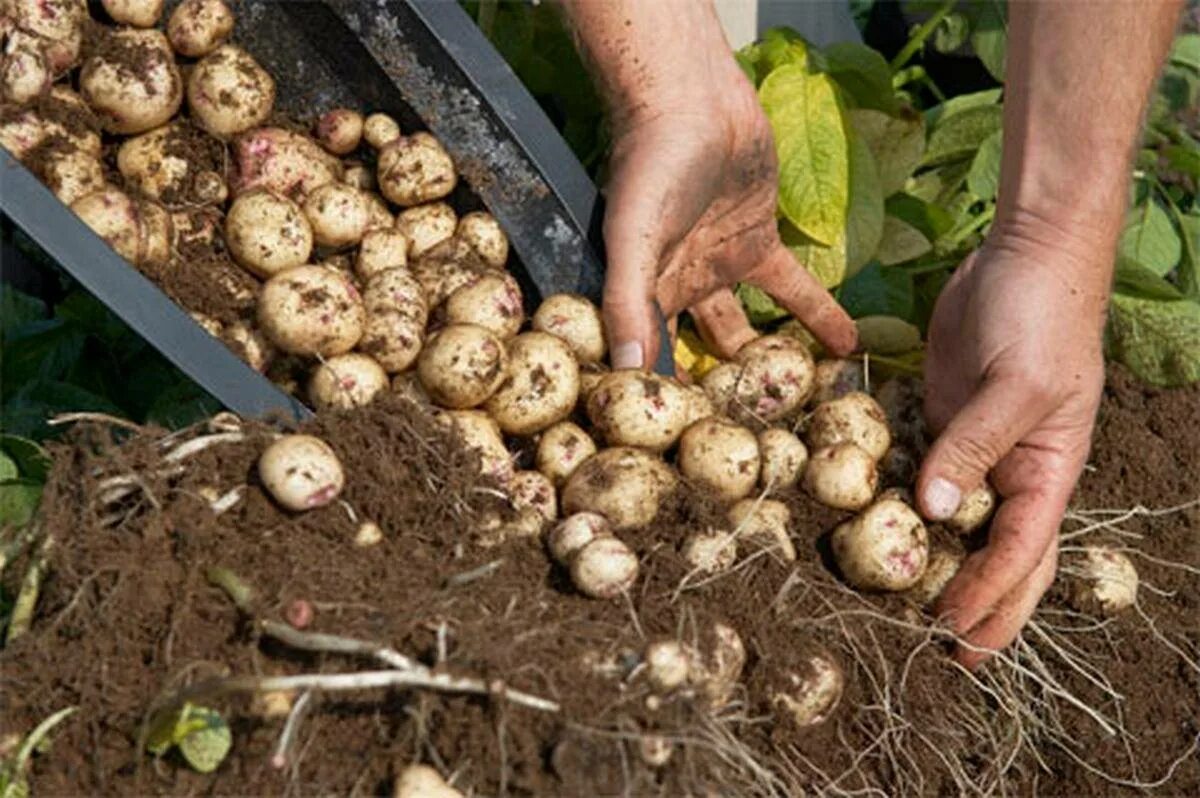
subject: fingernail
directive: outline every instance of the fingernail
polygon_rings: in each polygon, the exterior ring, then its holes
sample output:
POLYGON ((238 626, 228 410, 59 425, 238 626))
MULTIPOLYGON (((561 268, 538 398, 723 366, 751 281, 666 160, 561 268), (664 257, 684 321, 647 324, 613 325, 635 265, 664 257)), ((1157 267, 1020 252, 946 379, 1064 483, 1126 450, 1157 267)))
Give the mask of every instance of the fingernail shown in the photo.
POLYGON ((931 520, 944 520, 954 515, 961 502, 961 493, 958 487, 943 478, 938 477, 933 479, 926 488, 924 495, 924 503, 931 520))
POLYGON ((638 342, 626 342, 615 346, 611 353, 611 364, 614 369, 630 369, 641 368, 644 364, 642 345, 638 342))

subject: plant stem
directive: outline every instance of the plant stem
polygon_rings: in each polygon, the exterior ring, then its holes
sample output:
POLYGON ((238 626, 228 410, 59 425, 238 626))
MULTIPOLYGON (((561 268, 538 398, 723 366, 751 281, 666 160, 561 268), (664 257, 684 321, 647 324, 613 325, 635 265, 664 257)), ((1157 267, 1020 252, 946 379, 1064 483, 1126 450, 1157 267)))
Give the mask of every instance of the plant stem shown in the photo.
POLYGON ((955 7, 957 0, 949 0, 936 10, 930 18, 920 25, 903 48, 895 57, 889 65, 893 72, 897 71, 907 63, 924 45, 926 41, 955 7))
POLYGON ((223 590, 240 611, 249 614, 251 610, 254 592, 252 588, 232 571, 226 568, 218 566, 213 566, 205 570, 205 578, 211 584, 223 590))
POLYGON ((45 568, 47 556, 52 546, 53 538, 47 536, 34 556, 20 588, 14 604, 5 642, 6 646, 11 644, 29 630, 40 591, 41 582, 45 568))

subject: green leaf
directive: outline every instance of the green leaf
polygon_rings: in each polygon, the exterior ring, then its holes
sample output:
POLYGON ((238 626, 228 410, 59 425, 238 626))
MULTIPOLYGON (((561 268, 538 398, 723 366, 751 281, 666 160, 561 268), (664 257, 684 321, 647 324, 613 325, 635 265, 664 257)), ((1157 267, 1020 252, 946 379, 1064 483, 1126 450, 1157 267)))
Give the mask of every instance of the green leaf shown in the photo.
POLYGON ((970 30, 970 26, 966 16, 958 12, 947 14, 934 33, 933 40, 933 47, 940 53, 948 54, 958 50, 966 43, 970 30))
POLYGON ((0 342, 7 338, 10 332, 27 323, 45 318, 47 314, 47 308, 41 300, 16 290, 5 283, 0 286, 0 342))
POLYGON ((5 453, 0 450, 0 482, 4 482, 15 479, 19 476, 18 469, 16 462, 5 453))
POLYGON ((787 316, 789 312, 776 304, 770 296, 760 289, 748 283, 741 283, 736 287, 735 294, 741 302, 746 312, 747 317, 751 324, 757 327, 771 323, 787 316))
POLYGON ((757 65, 762 57, 761 52, 760 45, 756 43, 751 43, 736 51, 734 55, 736 62, 751 83, 757 88, 759 80, 757 70, 757 65))
POLYGON ((1183 234, 1183 259, 1180 266, 1179 275, 1180 284, 1189 298, 1200 301, 1200 215, 1180 215, 1176 217, 1183 234))
POLYGON ((1187 67, 1200 72, 1200 33, 1189 33, 1178 36, 1173 44, 1169 59, 1171 63, 1187 67))
POLYGON ((10 480, 0 484, 0 528, 9 525, 22 526, 30 522, 36 513, 42 493, 42 484, 31 480, 10 480))
POLYGON ((1118 257, 1114 277, 1114 291, 1135 298, 1171 301, 1184 298, 1177 288, 1158 274, 1132 259, 1125 257, 1118 257))
POLYGON ((51 463, 50 457, 46 450, 34 441, 17 435, 3 434, 0 438, 0 451, 14 462, 20 476, 32 480, 41 482, 46 479, 51 463))
POLYGON ((1123 256, 1141 264, 1160 276, 1164 276, 1172 270, 1179 261, 1182 250, 1182 243, 1164 208, 1155 199, 1149 199, 1131 211, 1121 238, 1118 251, 1123 256))
POLYGON ((890 356, 914 351, 921 347, 921 331, 914 325, 898 317, 887 315, 873 315, 856 319, 856 325, 860 347, 870 354, 890 356))
POLYGON ((1162 153, 1170 169, 1190 175, 1194 179, 1200 182, 1200 147, 1175 144, 1164 148, 1162 153))
POLYGON ((0 427, 14 434, 37 439, 45 438, 52 430, 46 424, 47 419, 58 413, 74 411, 93 411, 123 416, 122 410, 106 398, 66 382, 51 380, 38 380, 23 386, 13 394, 4 397, 4 403, 0 410, 0 427))
POLYGON ((760 98, 774 132, 780 172, 779 203, 785 217, 809 237, 824 245, 832 245, 845 225, 850 195, 849 145, 833 83, 827 75, 811 75, 802 65, 790 64, 773 70, 760 87, 760 98))
POLYGON ((955 223, 955 218, 940 206, 908 194, 903 193, 890 196, 885 204, 886 213, 914 227, 928 240, 933 241, 939 238, 951 230, 955 223))
POLYGON ((879 181, 883 195, 887 197, 900 190, 920 162, 925 146, 925 131, 922 117, 910 112, 898 117, 869 109, 855 109, 848 112, 848 119, 855 132, 862 137, 873 155, 878 171, 879 181))
POLYGON ((994 105, 983 105, 961 111, 940 120, 931 132, 923 163, 927 166, 937 165, 972 157, 988 137, 1002 128, 1002 109, 994 105))
POLYGON ((924 114, 927 128, 931 128, 960 113, 980 107, 996 106, 1000 101, 1003 89, 989 89, 983 91, 952 97, 942 103, 927 110, 924 114))
POLYGON ((211 773, 220 765, 232 747, 232 737, 229 727, 221 716, 213 710, 200 707, 195 707, 189 720, 193 722, 202 721, 203 725, 191 729, 177 744, 181 754, 192 768, 201 773, 211 773))
POLYGON ((808 44, 799 33, 789 27, 776 27, 767 31, 758 47, 758 58, 755 65, 757 80, 759 86, 777 68, 788 65, 797 65, 809 69, 809 51, 808 44))
POLYGON ((191 381, 176 384, 158 395, 146 414, 146 423, 159 425, 169 429, 177 429, 188 426, 212 415, 221 409, 221 404, 191 381))
POLYGON ((1110 305, 1108 341, 1111 355, 1129 367, 1141 380, 1160 386, 1179 386, 1200 380, 1200 304, 1189 300, 1161 301, 1114 294, 1110 305))
POLYGON ((991 200, 996 198, 1000 182, 1002 147, 1002 130, 998 130, 985 140, 972 160, 967 176, 967 187, 978 199, 991 200))
POLYGON ((838 300, 853 319, 868 316, 894 316, 906 318, 911 315, 913 308, 913 282, 911 276, 900 270, 884 268, 877 263, 872 263, 845 282, 838 291, 838 300))
POLYGON ((932 243, 922 232, 912 225, 894 216, 889 215, 884 218, 883 233, 876 257, 880 264, 888 266, 906 262, 918 258, 932 250, 932 243))
POLYGON ((4 343, 2 369, 0 379, 5 386, 22 386, 38 379, 60 379, 80 357, 87 337, 86 333, 77 327, 58 320, 32 322, 14 330, 4 343))
POLYGON ((891 113, 899 110, 892 84, 892 75, 886 60, 879 52, 865 45, 853 42, 845 42, 828 45, 821 52, 825 69, 837 82, 858 107, 878 110, 891 113))
POLYGON ((974 3, 967 7, 971 9, 972 30, 970 38, 973 49, 991 75, 999 82, 1004 82, 1005 73, 1007 42, 1007 21, 1005 3, 1001 0, 986 0, 981 3, 974 3))

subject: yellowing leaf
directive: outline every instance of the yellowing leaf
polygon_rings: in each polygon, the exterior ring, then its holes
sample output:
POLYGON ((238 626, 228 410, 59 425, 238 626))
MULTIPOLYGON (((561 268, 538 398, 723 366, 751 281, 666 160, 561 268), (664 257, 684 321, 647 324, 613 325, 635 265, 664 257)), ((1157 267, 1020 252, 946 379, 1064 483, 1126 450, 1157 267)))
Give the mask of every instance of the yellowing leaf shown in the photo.
POLYGON ((884 197, 888 197, 903 188, 905 182, 919 164, 925 147, 925 131, 923 117, 914 113, 904 117, 896 117, 869 109, 856 109, 847 113, 850 123, 856 133, 860 135, 869 148, 875 160, 879 176, 879 181, 884 197))
POLYGON ((210 773, 218 767, 232 747, 232 738, 230 730, 221 716, 213 710, 202 708, 195 708, 191 719, 193 727, 178 743, 180 753, 192 768, 201 773, 210 773))
POLYGON ((883 234, 876 257, 880 264, 888 266, 912 260, 931 251, 933 245, 917 228, 900 219, 890 215, 885 217, 883 228, 883 234))
POLYGON ((676 362, 690 373, 694 380, 698 380, 704 377, 709 371, 720 363, 719 359, 708 351, 706 346, 696 333, 689 329, 684 328, 680 330, 676 340, 675 355, 676 362))

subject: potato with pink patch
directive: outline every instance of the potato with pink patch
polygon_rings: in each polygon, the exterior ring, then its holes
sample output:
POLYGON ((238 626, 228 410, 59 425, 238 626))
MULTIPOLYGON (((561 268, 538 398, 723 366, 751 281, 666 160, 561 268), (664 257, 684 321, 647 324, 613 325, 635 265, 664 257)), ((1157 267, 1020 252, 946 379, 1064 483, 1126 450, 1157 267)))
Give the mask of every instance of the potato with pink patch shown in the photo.
POLYGON ((344 471, 336 454, 328 444, 318 438, 307 435, 286 435, 273 442, 261 455, 258 462, 258 473, 264 487, 281 506, 292 511, 306 511, 329 504, 337 498, 344 486, 344 471))
POLYGON ((666 450, 679 440, 688 419, 689 400, 686 391, 676 382, 658 375, 645 373, 639 370, 622 370, 609 373, 592 392, 587 403, 587 414, 595 429, 608 444, 614 446, 634 446, 658 452, 666 450))
POLYGON ((536 511, 546 522, 555 521, 558 516, 557 494, 553 483, 542 474, 536 471, 517 471, 509 481, 508 488, 513 506, 519 511, 529 509, 536 511))
POLYGON ((876 502, 855 518, 838 526, 831 536, 831 547, 836 563, 849 584, 862 590, 893 591, 906 590, 918 584, 926 569, 929 553, 928 533, 916 511, 896 499, 883 499, 876 502))
POLYGON ((505 377, 508 360, 503 343, 487 329, 475 325, 457 324, 442 329, 429 339, 418 358, 418 375, 425 390, 436 404, 453 409, 465 409, 480 405, 494 394, 505 377))
POLYGON ((317 140, 326 150, 335 155, 344 156, 357 149, 362 139, 364 123, 362 115, 353 109, 337 108, 324 114, 318 119, 315 130, 317 140))
POLYGON ((238 136, 234 143, 233 151, 236 168, 236 177, 231 188, 236 195, 260 188, 268 189, 302 203, 311 192, 322 185, 341 180, 342 168, 339 161, 306 136, 276 127, 263 127, 250 130, 238 136))
POLYGON ((389 386, 387 373, 372 357, 358 353, 348 353, 343 355, 328 358, 313 371, 308 386, 308 395, 317 409, 348 409, 368 405, 389 386))
POLYGON ((524 317, 521 291, 515 279, 507 272, 497 272, 483 275, 473 282, 454 291, 445 301, 442 307, 444 319, 448 324, 467 323, 485 327, 504 340, 514 337, 519 331, 524 317))
POLYGON ((274 345, 287 354, 327 358, 350 351, 363 335, 366 314, 362 298, 346 276, 333 270, 318 266, 299 266, 279 273, 265 283, 259 295, 257 313, 260 328, 274 345))
POLYGON ((735 356, 735 362, 741 366, 728 412, 740 420, 770 423, 790 416, 802 408, 813 392, 815 375, 815 363, 807 348, 795 339, 780 335, 768 335, 755 340, 743 346, 735 356))
POLYGON ((168 19, 166 32, 172 46, 181 56, 197 58, 207 55, 223 43, 234 30, 234 16, 223 0, 184 0, 175 9, 168 19))
POLYGON ((568 344, 581 364, 595 363, 602 360, 606 352, 606 344, 602 320, 598 309, 584 297, 573 294, 557 294, 546 298, 535 312, 531 320, 533 329, 557 336, 568 344))
POLYGON ((563 484, 581 463, 597 451, 596 443, 582 428, 570 421, 563 421, 552 426, 543 432, 538 441, 535 459, 537 470, 546 476, 556 485, 563 484))
POLYGON ((223 45, 207 55, 194 67, 189 78, 187 92, 188 106, 196 123, 214 137, 226 140, 264 123, 274 109, 276 87, 273 79, 249 53, 234 45, 223 45))

